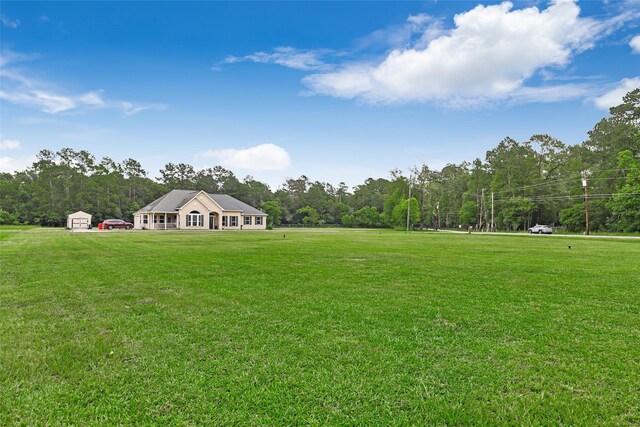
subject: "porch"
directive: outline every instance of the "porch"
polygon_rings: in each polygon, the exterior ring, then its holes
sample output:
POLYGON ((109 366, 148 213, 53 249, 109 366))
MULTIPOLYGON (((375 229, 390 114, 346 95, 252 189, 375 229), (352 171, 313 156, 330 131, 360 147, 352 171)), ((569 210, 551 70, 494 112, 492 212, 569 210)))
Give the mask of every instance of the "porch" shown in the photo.
POLYGON ((177 213, 154 213, 152 222, 153 222, 151 229, 162 230, 177 229, 179 224, 178 223, 178 217, 177 213))

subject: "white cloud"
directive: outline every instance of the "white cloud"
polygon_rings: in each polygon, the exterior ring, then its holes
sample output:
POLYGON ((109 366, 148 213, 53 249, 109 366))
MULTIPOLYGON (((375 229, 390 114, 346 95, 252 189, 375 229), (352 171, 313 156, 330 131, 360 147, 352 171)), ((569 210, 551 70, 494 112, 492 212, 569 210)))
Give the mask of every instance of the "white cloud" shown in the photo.
MULTIPOLYGON (((320 58, 325 55, 331 52, 327 50, 313 50, 305 51, 290 47, 276 47, 272 53, 262 52, 257 52, 243 57, 229 56, 223 62, 228 64, 241 62, 270 63, 276 64, 294 69, 306 71, 327 69, 328 65, 323 62, 320 58)), ((211 70, 219 71, 219 65, 214 65, 211 70)))
POLYGON ((0 155, 0 172, 4 172, 13 173, 17 171, 23 171, 29 167, 35 162, 37 161, 37 157, 34 155, 18 157, 12 157, 4 156, 0 155))
POLYGON ((528 103, 553 102, 558 102, 572 99, 588 97, 595 93, 597 87, 592 84, 565 84, 563 85, 554 85, 538 87, 528 87, 524 86, 514 91, 509 98, 509 102, 516 104, 528 103))
POLYGON ((356 50, 361 50, 376 47, 380 47, 385 49, 392 48, 425 47, 432 40, 446 33, 443 26, 443 22, 426 14, 409 15, 405 23, 393 25, 375 31, 355 41, 356 50), (420 36, 417 41, 413 39, 418 33, 420 36))
POLYGON ((14 157, 2 155, 5 151, 14 150, 21 150, 21 145, 20 141, 16 140, 5 139, 1 134, 0 136, 0 172, 6 172, 11 173, 24 170, 36 161, 36 156, 31 155, 29 156, 14 157))
POLYGON ((148 110, 152 110, 159 111, 164 110, 168 107, 164 104, 157 103, 155 104, 139 105, 135 105, 129 102, 120 102, 118 104, 121 109, 126 116, 131 116, 143 111, 148 110))
POLYGON ((2 49, 0 52, 0 67, 3 67, 9 64, 28 60, 37 59, 39 55, 33 54, 29 55, 21 53, 15 52, 9 49, 2 49))
POLYGON ((251 171, 280 171, 284 170, 290 166, 290 157, 287 151, 283 148, 275 144, 267 143, 244 149, 230 149, 208 150, 198 155, 197 158, 215 160, 225 167, 233 169, 241 169, 251 171))
POLYGON ((621 104, 624 96, 629 92, 640 87, 640 77, 633 78, 622 79, 615 88, 599 97, 595 98, 594 102, 597 107, 604 110, 609 110, 610 108, 621 104))
POLYGON ((21 91, 8 92, 0 91, 0 98, 9 102, 26 106, 31 106, 36 107, 45 112, 54 114, 75 108, 76 105, 73 99, 68 97, 45 92, 43 91, 37 90, 35 91, 31 91, 19 92, 21 91))
POLYGON ((0 137, 0 150, 17 150, 21 148, 21 144, 19 140, 14 140, 4 139, 1 134, 0 137))
POLYGON ((16 29, 20 26, 20 20, 12 20, 2 13, 0 16, 0 20, 4 26, 9 28, 16 29))
MULTIPOLYGON (((335 72, 319 73, 308 76, 302 80, 312 93, 375 103, 435 102, 455 106, 471 106, 497 100, 513 101, 519 95, 529 96, 537 90, 537 96, 546 93, 552 95, 554 88, 526 88, 524 83, 536 73, 549 67, 563 67, 568 64, 573 54, 592 47, 598 37, 620 24, 621 18, 605 22, 579 17, 580 8, 571 0, 558 0, 543 11, 533 7, 515 10, 510 2, 488 6, 480 5, 469 11, 455 16, 455 28, 445 35, 440 28, 440 34, 424 43, 424 48, 419 44, 407 49, 396 49, 390 52, 382 62, 370 64, 349 64, 335 72)), ((426 18, 414 19, 423 25, 426 18)), ((571 88, 576 95, 580 92, 575 86, 571 88)))
POLYGON ((127 117, 145 110, 159 110, 167 108, 165 104, 156 104, 140 105, 125 101, 106 100, 103 96, 103 91, 96 90, 78 94, 70 94, 46 82, 36 80, 30 77, 22 70, 14 67, 14 63, 38 58, 38 55, 25 55, 4 49, 0 58, 0 77, 3 77, 3 90, 0 90, 0 99, 19 105, 38 109, 49 114, 55 114, 89 108, 111 108, 120 109, 127 117))
MULTIPOLYGON (((62 95, 51 91, 47 89, 36 89, 32 90, 25 88, 19 88, 9 92, 0 91, 0 99, 24 106, 35 107, 47 113, 54 114, 76 109, 82 106, 92 106, 96 107, 105 106, 105 102, 101 98, 99 92, 91 92, 75 96, 62 95)), ((30 83, 26 86, 32 87, 34 85, 30 83)), ((24 80, 23 76, 20 80, 24 80)))
POLYGON ((99 106, 103 106, 105 103, 101 95, 101 91, 92 91, 94 92, 89 92, 79 96, 78 101, 86 105, 99 106))
POLYGON ((631 46, 633 53, 640 54, 640 35, 636 35, 638 36, 633 37, 630 42, 629 45, 631 46))

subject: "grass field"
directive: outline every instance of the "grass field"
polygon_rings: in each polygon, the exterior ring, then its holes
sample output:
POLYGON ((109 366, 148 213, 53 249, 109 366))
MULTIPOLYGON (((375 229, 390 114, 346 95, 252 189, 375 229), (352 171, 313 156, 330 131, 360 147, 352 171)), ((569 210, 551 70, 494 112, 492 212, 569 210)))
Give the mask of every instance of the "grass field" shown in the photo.
POLYGON ((0 228, 0 425, 411 425, 640 425, 640 242, 541 236, 501 236, 383 231, 159 232, 70 233, 64 230, 0 228))

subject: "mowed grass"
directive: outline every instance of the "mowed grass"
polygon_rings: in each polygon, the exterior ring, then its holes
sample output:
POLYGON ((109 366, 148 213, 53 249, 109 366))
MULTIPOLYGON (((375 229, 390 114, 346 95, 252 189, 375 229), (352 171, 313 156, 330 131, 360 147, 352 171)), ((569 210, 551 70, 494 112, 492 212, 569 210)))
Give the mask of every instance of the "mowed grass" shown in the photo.
POLYGON ((381 231, 156 232, 75 233, 43 229, 0 229, 0 408, 0 425, 631 425, 640 424, 640 242, 548 236, 499 236, 381 231))

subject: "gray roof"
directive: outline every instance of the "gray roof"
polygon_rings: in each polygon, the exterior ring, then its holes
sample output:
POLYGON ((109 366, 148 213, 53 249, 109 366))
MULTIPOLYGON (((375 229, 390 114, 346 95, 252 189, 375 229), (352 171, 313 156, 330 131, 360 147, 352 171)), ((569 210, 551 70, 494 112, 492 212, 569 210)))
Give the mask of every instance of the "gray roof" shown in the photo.
MULTIPOLYGON (((173 190, 157 199, 139 210, 138 212, 172 212, 177 210, 183 206, 197 195, 201 191, 187 190, 173 190)), ((265 213, 243 202, 228 195, 222 194, 216 194, 206 193, 225 211, 240 211, 245 214, 252 215, 266 215, 265 213)))
POLYGON ((265 215, 267 214, 243 202, 228 195, 222 194, 215 194, 207 193, 213 200, 221 206, 223 210, 228 211, 241 211, 245 214, 254 215, 265 215))

